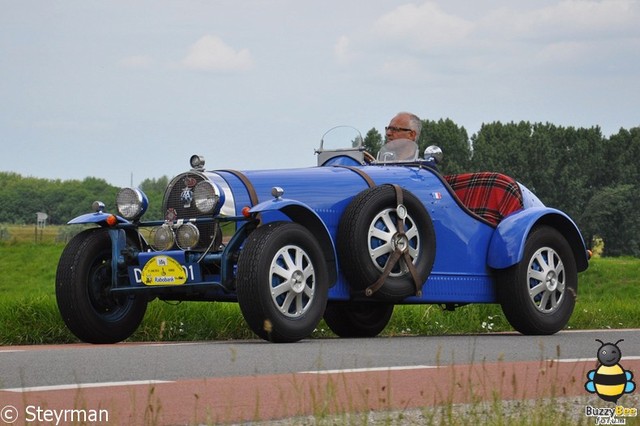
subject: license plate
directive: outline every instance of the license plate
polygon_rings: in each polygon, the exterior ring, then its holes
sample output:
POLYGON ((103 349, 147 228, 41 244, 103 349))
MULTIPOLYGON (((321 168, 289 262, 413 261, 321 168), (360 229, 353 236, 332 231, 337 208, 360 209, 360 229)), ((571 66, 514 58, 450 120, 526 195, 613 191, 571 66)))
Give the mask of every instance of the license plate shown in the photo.
POLYGON ((150 258, 143 268, 141 276, 143 284, 149 286, 156 286, 179 285, 184 284, 187 280, 187 273, 180 263, 171 257, 160 255, 150 258))

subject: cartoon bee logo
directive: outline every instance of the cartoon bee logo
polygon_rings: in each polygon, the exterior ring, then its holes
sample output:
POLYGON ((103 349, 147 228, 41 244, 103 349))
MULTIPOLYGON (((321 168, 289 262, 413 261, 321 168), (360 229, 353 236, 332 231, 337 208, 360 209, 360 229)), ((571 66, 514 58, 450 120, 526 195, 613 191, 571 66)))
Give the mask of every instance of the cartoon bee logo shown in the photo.
POLYGON ((605 343, 598 339, 594 339, 602 345, 598 350, 597 357, 600 364, 596 370, 590 370, 587 374, 588 381, 585 384, 585 389, 590 393, 595 393, 602 399, 609 402, 617 403, 617 400, 625 393, 632 393, 635 388, 635 384, 632 380, 633 376, 632 372, 623 369, 619 362, 621 358, 621 351, 617 344, 625 340, 623 338, 614 343, 605 343))

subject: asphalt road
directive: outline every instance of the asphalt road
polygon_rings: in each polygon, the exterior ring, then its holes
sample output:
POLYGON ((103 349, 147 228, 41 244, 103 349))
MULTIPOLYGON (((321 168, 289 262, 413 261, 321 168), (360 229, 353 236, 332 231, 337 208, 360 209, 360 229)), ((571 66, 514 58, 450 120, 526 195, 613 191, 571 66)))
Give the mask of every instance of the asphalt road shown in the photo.
POLYGON ((526 336, 510 333, 426 337, 422 336, 379 337, 368 339, 329 339, 307 340, 292 344, 274 344, 257 340, 180 343, 130 343, 111 345, 93 345, 75 344, 52 346, 0 347, 0 389, 90 383, 136 381, 169 380, 284 374, 323 370, 373 369, 393 367, 435 366, 522 361, 595 359, 599 345, 595 339, 614 343, 621 339, 622 360, 640 358, 640 330, 626 330, 566 331, 550 336, 526 336))

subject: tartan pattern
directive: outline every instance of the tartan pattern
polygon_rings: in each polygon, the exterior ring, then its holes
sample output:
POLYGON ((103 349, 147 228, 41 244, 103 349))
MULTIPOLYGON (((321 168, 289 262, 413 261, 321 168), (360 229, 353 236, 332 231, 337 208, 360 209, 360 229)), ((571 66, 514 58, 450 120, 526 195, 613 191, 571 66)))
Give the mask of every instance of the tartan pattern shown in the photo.
POLYGON ((450 175, 445 176, 445 178, 463 204, 473 212, 496 225, 506 216, 513 212, 523 208, 523 200, 520 188, 515 180, 503 174, 492 172, 481 172, 450 175))

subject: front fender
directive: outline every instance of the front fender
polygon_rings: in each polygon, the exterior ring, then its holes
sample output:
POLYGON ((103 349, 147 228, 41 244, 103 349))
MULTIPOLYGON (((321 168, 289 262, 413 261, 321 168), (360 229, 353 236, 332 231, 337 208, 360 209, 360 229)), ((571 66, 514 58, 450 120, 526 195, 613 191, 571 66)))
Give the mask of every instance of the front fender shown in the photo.
POLYGON ((107 226, 107 219, 111 216, 115 216, 119 224, 127 224, 132 223, 119 216, 108 213, 102 212, 96 212, 94 213, 88 213, 77 217, 66 223, 70 225, 75 224, 98 224, 102 226, 107 226))
POLYGON ((315 211, 305 204, 295 200, 280 198, 262 202, 256 205, 250 209, 250 213, 263 213, 271 211, 278 211, 283 213, 293 221, 302 225, 308 229, 316 236, 324 254, 329 274, 330 285, 333 285, 337 279, 337 259, 336 250, 328 229, 322 220, 315 211))
POLYGON ((521 261, 523 257, 525 242, 532 228, 537 225, 542 224, 552 226, 562 234, 572 248, 578 272, 585 270, 588 266, 588 256, 586 246, 578 227, 568 215, 556 209, 544 207, 532 207, 509 216, 499 223, 491 239, 486 263, 493 269, 502 269, 510 267, 521 261))

